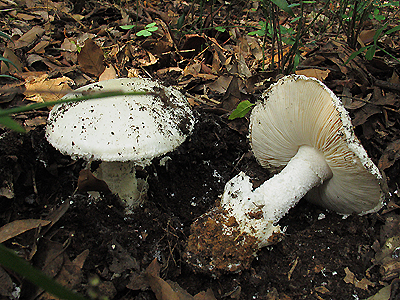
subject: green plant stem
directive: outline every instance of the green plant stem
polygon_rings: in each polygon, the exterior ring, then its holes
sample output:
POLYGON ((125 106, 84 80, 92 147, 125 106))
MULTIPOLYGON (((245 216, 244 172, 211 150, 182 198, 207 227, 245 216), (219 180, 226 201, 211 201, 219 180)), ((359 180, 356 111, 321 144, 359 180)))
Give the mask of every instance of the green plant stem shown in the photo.
POLYGON ((88 300, 81 295, 76 293, 69 289, 63 286, 45 274, 41 271, 35 268, 26 261, 16 255, 14 252, 7 248, 2 244, 0 244, 0 264, 6 268, 10 269, 24 277, 31 282, 36 285, 48 292, 61 299, 72 300, 88 300))

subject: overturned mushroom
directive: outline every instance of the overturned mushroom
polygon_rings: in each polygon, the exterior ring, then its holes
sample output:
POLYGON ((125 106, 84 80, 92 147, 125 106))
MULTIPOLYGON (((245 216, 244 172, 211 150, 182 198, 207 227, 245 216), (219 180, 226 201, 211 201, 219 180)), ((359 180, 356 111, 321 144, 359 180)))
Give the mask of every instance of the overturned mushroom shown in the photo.
POLYGON ((112 192, 118 194, 128 207, 136 207, 140 202, 141 194, 135 174, 136 166, 146 167, 155 158, 173 150, 182 143, 191 132, 195 122, 191 109, 185 97, 177 90, 171 87, 166 87, 154 80, 137 78, 123 78, 109 80, 87 85, 76 90, 74 94, 65 96, 71 98, 90 93, 117 91, 123 93, 144 92, 144 95, 122 95, 92 100, 66 103, 54 106, 49 115, 46 136, 48 141, 62 153, 87 160, 97 160, 102 162, 97 173, 99 178, 105 181, 112 192))
POLYGON ((242 172, 227 183, 219 206, 196 220, 192 226, 185 255, 188 263, 198 269, 216 274, 222 271, 237 271, 248 267, 257 250, 280 240, 282 233, 277 223, 304 195, 309 201, 342 214, 363 214, 376 211, 382 206, 384 194, 381 188, 383 181, 382 176, 354 134, 349 116, 339 99, 323 84, 318 80, 304 76, 290 75, 281 79, 264 93, 263 100, 254 107, 250 120, 249 136, 253 152, 259 163, 263 166, 285 167, 282 171, 254 190, 250 178, 242 172))

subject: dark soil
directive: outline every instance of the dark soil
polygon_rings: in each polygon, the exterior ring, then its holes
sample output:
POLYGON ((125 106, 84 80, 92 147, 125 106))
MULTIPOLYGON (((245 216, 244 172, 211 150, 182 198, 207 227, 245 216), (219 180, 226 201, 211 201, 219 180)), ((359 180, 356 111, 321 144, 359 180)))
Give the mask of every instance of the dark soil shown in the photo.
MULTIPOLYGON (((383 219, 375 215, 342 217, 302 201, 279 223, 287 228, 285 238, 278 244, 261 250, 249 269, 238 274, 229 274, 214 278, 204 274, 197 274, 181 259, 186 240, 190 233, 190 224, 199 216, 211 208, 222 192, 226 182, 241 170, 255 178, 255 185, 269 177, 268 171, 259 166, 250 152, 245 132, 234 130, 247 124, 246 118, 229 123, 225 116, 220 116, 197 109, 198 120, 193 135, 175 151, 170 154, 166 166, 160 166, 159 159, 155 159, 152 165, 138 172, 139 176, 147 178, 150 186, 147 201, 131 215, 126 216, 114 196, 103 196, 100 201, 95 201, 86 195, 74 194, 79 173, 86 163, 82 161, 74 161, 60 154, 45 141, 43 128, 38 128, 24 135, 6 131, 0 137, 0 181, 14 181, 15 199, 0 198, 0 226, 13 220, 29 218, 47 218, 52 211, 67 201, 71 205, 58 222, 38 241, 39 247, 50 240, 67 245, 64 249, 71 261, 88 248, 89 254, 83 266, 82 284, 76 288, 85 295, 89 278, 96 274, 103 282, 111 282, 117 293, 109 293, 116 299, 156 299, 152 291, 136 291, 126 288, 132 274, 142 272, 156 257, 162 266, 161 277, 173 281, 193 295, 211 287, 217 299, 363 299, 376 293, 380 288, 379 268, 372 265, 371 260, 375 253, 371 246, 379 239, 383 219), (137 263, 134 268, 121 268, 121 274, 112 271, 116 256, 115 247, 126 250, 137 263), (346 267, 360 280, 366 277, 376 285, 362 289, 345 282, 346 267)), ((12 248, 24 249, 28 253, 38 233, 28 232, 5 243, 12 248)))

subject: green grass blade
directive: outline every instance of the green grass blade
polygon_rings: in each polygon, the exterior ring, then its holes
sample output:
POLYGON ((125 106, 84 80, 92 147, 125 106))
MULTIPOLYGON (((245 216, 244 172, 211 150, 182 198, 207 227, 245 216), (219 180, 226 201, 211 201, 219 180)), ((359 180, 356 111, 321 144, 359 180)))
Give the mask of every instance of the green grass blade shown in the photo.
POLYGON ((276 5, 282 10, 289 14, 290 16, 294 17, 294 14, 291 8, 286 0, 269 0, 276 5))
POLYGON ((6 64, 8 68, 10 63, 11 64, 18 70, 19 69, 18 66, 17 66, 10 60, 0 55, 0 61, 4 61, 6 64))
POLYGON ((18 123, 11 118, 12 117, 5 116, 4 117, 0 117, 0 124, 3 125, 8 128, 14 131, 20 132, 21 133, 25 133, 25 129, 18 123))
POLYGON ((0 110, 0 118, 8 116, 13 114, 41 109, 46 107, 51 106, 58 104, 72 102, 103 98, 120 96, 141 95, 150 94, 147 92, 130 92, 126 93, 118 91, 111 91, 109 92, 105 92, 95 93, 83 96, 70 97, 61 99, 56 101, 51 101, 47 102, 39 103, 18 107, 8 109, 0 110))
POLYGON ((0 244, 0 264, 7 268, 12 270, 46 291, 61 299, 72 300, 86 300, 86 298, 81 295, 74 292, 68 289, 46 275, 41 271, 35 268, 26 261, 19 257, 12 251, 4 246, 5 245, 0 244))
POLYGON ((384 33, 387 35, 388 35, 396 31, 399 31, 400 29, 400 25, 398 25, 389 30, 384 33))
POLYGON ((18 80, 18 78, 14 77, 15 76, 1 74, 0 77, 1 78, 10 78, 11 79, 18 80))
POLYGON ((352 53, 344 64, 345 65, 350 61, 356 57, 358 55, 370 47, 371 46, 365 46, 367 47, 363 47, 356 51, 355 51, 352 53))
POLYGON ((5 33, 0 31, 0 37, 8 40, 12 41, 11 37, 9 35, 5 33))

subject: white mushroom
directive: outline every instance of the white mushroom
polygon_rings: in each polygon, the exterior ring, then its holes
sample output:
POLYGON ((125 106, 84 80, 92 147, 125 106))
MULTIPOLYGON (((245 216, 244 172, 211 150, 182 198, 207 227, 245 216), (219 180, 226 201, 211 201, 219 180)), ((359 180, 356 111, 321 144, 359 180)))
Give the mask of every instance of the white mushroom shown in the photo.
POLYGON ((189 238, 186 256, 189 263, 200 269, 215 272, 222 270, 231 271, 247 268, 257 249, 275 243, 282 234, 278 222, 304 195, 309 201, 342 214, 362 214, 376 211, 382 206, 384 195, 381 186, 383 179, 378 169, 368 157, 366 152, 354 134, 350 118, 340 100, 322 83, 316 79, 303 76, 290 75, 283 78, 269 88, 263 95, 263 100, 254 107, 250 119, 249 137, 253 152, 259 163, 263 166, 286 167, 280 172, 254 190, 248 176, 241 172, 227 183, 219 207, 199 218, 192 226, 192 234, 189 238), (216 247, 230 250, 224 252, 222 257, 216 257, 216 247), (202 253, 197 249, 202 249, 207 253, 202 253))
POLYGON ((117 91, 122 93, 145 92, 145 95, 122 95, 92 100, 66 103, 54 106, 49 115, 46 136, 48 141, 62 153, 87 160, 97 160, 102 161, 96 175, 105 181, 112 192, 118 194, 128 207, 136 207, 140 202, 140 193, 135 174, 135 166, 145 167, 155 158, 171 151, 181 144, 192 131, 195 121, 192 111, 185 97, 177 90, 171 87, 166 87, 154 80, 137 78, 123 78, 104 81, 87 85, 76 90, 74 94, 64 96, 70 98, 93 93, 117 91))

